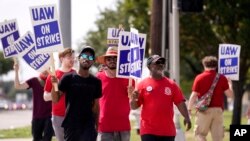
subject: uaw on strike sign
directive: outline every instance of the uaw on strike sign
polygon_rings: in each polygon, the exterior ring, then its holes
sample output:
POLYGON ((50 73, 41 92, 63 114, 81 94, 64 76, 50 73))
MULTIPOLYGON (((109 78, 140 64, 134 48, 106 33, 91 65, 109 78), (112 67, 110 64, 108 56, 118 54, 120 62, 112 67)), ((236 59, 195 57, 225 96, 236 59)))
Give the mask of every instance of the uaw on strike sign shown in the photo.
POLYGON ((239 76, 240 64, 239 66, 240 58, 240 47, 239 45, 231 44, 220 44, 219 47, 219 59, 218 68, 219 73, 224 75, 232 80, 239 80, 239 76))
POLYGON ((146 34, 141 34, 137 32, 131 32, 121 31, 119 34, 118 56, 117 67, 116 77, 127 78, 131 78, 129 77, 136 78, 140 78, 142 73, 142 63, 143 61, 146 44, 146 34), (132 38, 130 37, 133 36, 132 38))
POLYGON ((63 48, 63 44, 61 36, 60 27, 58 17, 57 8, 56 10, 56 5, 47 5, 43 6, 39 6, 31 7, 30 10, 31 17, 34 30, 37 52, 42 52, 40 53, 48 52, 52 52, 61 51, 63 48))
POLYGON ((12 45, 18 53, 18 56, 21 56, 28 65, 35 70, 41 72, 45 70, 49 67, 50 63, 49 64, 50 55, 47 53, 42 53, 38 54, 36 51, 36 48, 34 39, 34 35, 30 32, 28 31, 26 34, 21 37, 16 41, 12 45))
POLYGON ((4 59, 5 58, 13 57, 17 55, 17 52, 13 46, 11 46, 19 37, 18 25, 16 19, 12 19, 14 20, 7 20, 1 23, 0 24, 0 37, 3 48, 4 59))

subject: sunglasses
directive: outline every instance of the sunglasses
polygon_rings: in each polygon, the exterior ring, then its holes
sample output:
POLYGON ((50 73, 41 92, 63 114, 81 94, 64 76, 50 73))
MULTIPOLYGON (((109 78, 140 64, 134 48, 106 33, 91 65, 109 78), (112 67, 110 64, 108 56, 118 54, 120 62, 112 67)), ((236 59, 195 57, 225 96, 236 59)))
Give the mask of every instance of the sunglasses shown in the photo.
POLYGON ((92 61, 94 60, 94 56, 92 55, 88 55, 83 53, 83 54, 80 55, 80 58, 85 59, 92 61))
POLYGON ((117 57, 106 57, 105 59, 108 61, 113 61, 111 60, 116 61, 117 61, 117 57))

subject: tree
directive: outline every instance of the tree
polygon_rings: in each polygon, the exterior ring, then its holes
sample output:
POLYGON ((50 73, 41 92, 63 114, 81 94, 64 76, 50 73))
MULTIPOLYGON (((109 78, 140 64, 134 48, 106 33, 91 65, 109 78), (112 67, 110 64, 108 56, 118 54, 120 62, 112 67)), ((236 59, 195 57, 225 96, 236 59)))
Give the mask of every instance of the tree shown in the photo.
MULTIPOLYGON (((202 58, 207 55, 218 55, 218 45, 221 43, 229 43, 241 45, 240 68, 240 80, 233 82, 235 97, 233 117, 232 124, 240 124, 241 116, 241 101, 243 93, 243 86, 250 81, 250 59, 248 56, 250 53, 248 39, 250 36, 250 12, 249 10, 250 2, 244 0, 232 1, 233 0, 228 1, 206 0, 204 4, 203 12, 199 13, 180 13, 180 59, 181 63, 180 68, 181 71, 180 82, 184 92, 189 94, 191 91, 191 85, 195 76, 203 70, 201 63, 202 58)), ((140 31, 139 32, 147 34, 147 39, 146 56, 148 55, 150 36, 150 26, 151 6, 152 0, 145 1, 143 0, 134 1, 130 0, 120 0, 117 4, 117 9, 106 9, 100 13, 100 17, 96 20, 95 24, 97 25, 97 31, 90 31, 85 39, 86 43, 99 48, 96 48, 98 54, 102 54, 106 49, 107 27, 118 27, 119 24, 124 24, 125 30, 129 30, 130 25, 136 28, 140 31)))
MULTIPOLYGON (((146 33, 147 35, 147 49, 148 51, 149 38, 148 34, 149 36, 150 6, 149 7, 150 3, 149 1, 140 0, 136 1, 128 0, 123 0, 125 1, 119 0, 116 5, 117 9, 109 9, 107 8, 103 10, 105 11, 100 11, 100 15, 98 19, 95 22, 95 23, 97 27, 97 31, 89 31, 87 34, 86 38, 84 38, 84 42, 78 44, 86 44, 91 45, 95 48, 97 53, 95 54, 99 55, 103 54, 106 50, 107 44, 106 42, 107 38, 107 29, 110 27, 114 27, 118 28, 118 25, 121 24, 123 25, 125 30, 129 31, 131 26, 137 28, 140 33, 146 33)), ((146 53, 147 55, 147 50, 146 53)))
POLYGON ((237 44, 241 45, 240 66, 240 76, 239 81, 233 81, 233 87, 235 95, 234 108, 233 115, 232 124, 240 124, 241 120, 241 101, 243 94, 243 87, 249 79, 248 75, 250 64, 250 59, 248 56, 250 52, 249 47, 248 38, 250 35, 250 27, 248 26, 250 22, 250 18, 249 11, 250 2, 242 0, 236 1, 221 1, 211 0, 205 2, 204 7, 205 7, 203 12, 198 14, 196 13, 183 13, 181 17, 181 28, 180 32, 181 38, 181 58, 183 58, 183 61, 187 62, 192 70, 197 73, 202 70, 196 67, 197 62, 200 62, 200 59, 206 55, 218 55, 218 43, 228 43, 237 44), (194 56, 194 58, 189 58, 190 54, 194 56))
POLYGON ((13 65, 13 60, 11 59, 5 59, 2 52, 0 50, 0 76, 7 73, 12 69, 13 65))

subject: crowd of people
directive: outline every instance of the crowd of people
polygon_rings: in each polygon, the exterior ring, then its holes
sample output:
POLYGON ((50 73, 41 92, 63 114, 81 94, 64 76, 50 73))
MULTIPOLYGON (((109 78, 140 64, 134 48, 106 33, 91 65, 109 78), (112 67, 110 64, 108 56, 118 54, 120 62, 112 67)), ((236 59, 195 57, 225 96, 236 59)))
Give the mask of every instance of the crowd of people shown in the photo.
MULTIPOLYGON (((130 134, 131 128, 129 116, 131 110, 139 110, 136 114, 139 123, 137 129, 142 141, 174 141, 176 136, 176 126, 174 120, 174 107, 177 107, 184 120, 186 131, 190 130, 192 126, 190 118, 192 111, 195 106, 195 101, 204 95, 209 89, 217 73, 216 71, 218 62, 216 57, 212 56, 207 56, 201 61, 204 67, 204 71, 195 77, 190 98, 187 105, 183 92, 180 87, 175 82, 164 75, 165 66, 167 59, 157 55, 153 55, 148 58, 146 64, 150 74, 137 83, 134 80, 130 86, 127 78, 120 78, 116 77, 118 52, 116 47, 109 47, 103 55, 96 57, 94 48, 85 45, 81 50, 80 54, 76 58, 74 50, 67 48, 59 53, 60 66, 53 75, 53 71, 48 74, 44 72, 39 77, 30 79, 21 84, 19 81, 18 71, 19 69, 18 64, 14 64, 15 76, 15 87, 18 89, 27 89, 31 88, 33 91, 33 104, 32 133, 34 141, 51 141, 53 135, 60 141, 130 141, 131 136, 130 134), (96 74, 91 74, 90 68, 96 61, 101 66, 96 74), (79 66, 77 71, 73 69, 74 63, 77 59, 79 66)), ((210 105, 206 111, 196 111, 194 127, 195 138, 199 141, 205 141, 208 133, 210 130, 213 141, 222 141, 224 133, 223 128, 223 97, 224 93, 229 97, 233 97, 232 87, 231 81, 227 80, 225 76, 220 75, 212 96, 210 105)))

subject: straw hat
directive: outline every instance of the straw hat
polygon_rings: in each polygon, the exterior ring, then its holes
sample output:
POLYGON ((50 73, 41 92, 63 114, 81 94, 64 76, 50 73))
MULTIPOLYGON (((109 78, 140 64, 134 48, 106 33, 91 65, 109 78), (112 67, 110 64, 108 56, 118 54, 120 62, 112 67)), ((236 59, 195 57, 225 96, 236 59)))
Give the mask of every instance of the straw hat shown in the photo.
POLYGON ((105 57, 108 56, 117 56, 118 52, 117 54, 118 50, 117 52, 117 47, 108 47, 108 48, 105 54, 101 56, 97 57, 96 61, 101 64, 105 64, 105 57))

